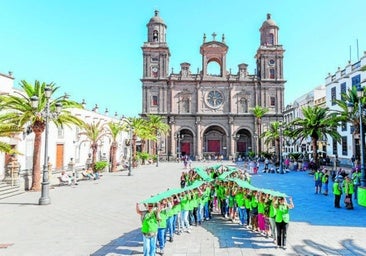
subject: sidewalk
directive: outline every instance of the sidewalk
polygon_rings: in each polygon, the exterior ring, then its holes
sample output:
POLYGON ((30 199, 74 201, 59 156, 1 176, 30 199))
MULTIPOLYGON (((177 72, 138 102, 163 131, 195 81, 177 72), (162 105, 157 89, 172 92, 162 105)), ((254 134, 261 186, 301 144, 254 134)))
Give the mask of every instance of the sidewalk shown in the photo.
MULTIPOLYGON (((130 255, 142 255, 142 237, 140 233, 140 220, 135 211, 135 203, 169 188, 179 187, 179 177, 183 169, 181 163, 171 163, 161 162, 157 168, 153 165, 140 167, 132 170, 133 176, 128 176, 127 172, 105 173, 101 179, 96 181, 81 181, 78 186, 63 186, 50 190, 51 204, 46 206, 38 206, 39 193, 30 192, 14 197, 0 200, 0 248, 10 244, 7 248, 0 249, 0 255, 44 256, 55 255, 71 256, 130 255)), ((366 245, 364 241, 366 234, 366 208, 355 205, 355 210, 337 209, 333 207, 333 196, 315 195, 313 177, 304 172, 293 172, 286 174, 274 174, 260 173, 253 175, 252 182, 256 187, 272 188, 293 196, 295 207, 291 212, 291 220, 288 236, 288 250, 276 249, 270 239, 262 237, 218 216, 198 227, 194 227, 191 234, 186 233, 175 237, 174 243, 167 243, 164 256, 200 256, 281 255, 366 255, 366 245)), ((212 165, 216 163, 194 163, 193 166, 212 165)))

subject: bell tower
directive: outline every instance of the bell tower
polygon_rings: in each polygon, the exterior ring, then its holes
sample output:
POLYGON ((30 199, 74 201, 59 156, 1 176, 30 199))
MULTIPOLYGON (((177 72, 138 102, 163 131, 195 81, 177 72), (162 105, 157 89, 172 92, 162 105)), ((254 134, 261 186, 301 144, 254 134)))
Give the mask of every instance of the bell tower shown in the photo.
POLYGON ((257 61, 257 74, 260 79, 278 80, 283 79, 283 58, 284 50, 281 45, 278 44, 278 34, 279 28, 276 24, 271 18, 271 14, 267 14, 267 20, 263 22, 263 23, 260 29, 260 46, 257 51, 256 57, 257 61))
POLYGON ((267 18, 263 23, 260 29, 260 45, 255 56, 256 60, 257 72, 256 74, 259 88, 259 93, 257 96, 257 101, 260 106, 267 107, 270 112, 280 116, 284 107, 284 86, 285 82, 283 72, 283 59, 285 50, 283 48, 279 43, 279 28, 273 19, 271 19, 271 15, 267 13, 267 18))
POLYGON ((142 47, 143 55, 143 79, 152 79, 157 80, 162 79, 166 79, 169 71, 169 62, 170 52, 166 40, 166 33, 167 27, 163 20, 159 15, 159 11, 156 10, 154 16, 150 20, 147 25, 147 40, 142 47))

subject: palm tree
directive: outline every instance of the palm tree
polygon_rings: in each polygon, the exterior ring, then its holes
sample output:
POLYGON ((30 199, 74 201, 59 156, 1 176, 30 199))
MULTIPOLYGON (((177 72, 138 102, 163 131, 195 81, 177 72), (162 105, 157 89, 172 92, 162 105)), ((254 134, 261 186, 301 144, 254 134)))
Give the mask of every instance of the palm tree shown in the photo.
POLYGON ((99 120, 98 122, 88 123, 84 123, 82 127, 84 131, 83 131, 78 134, 86 136, 88 138, 86 139, 90 141, 90 147, 92 151, 92 160, 91 165, 94 171, 95 171, 95 164, 97 159, 98 143, 99 142, 101 142, 104 136, 107 136, 106 132, 103 125, 99 120))
MULTIPOLYGON (((151 133, 149 131, 148 127, 147 122, 145 119, 138 117, 134 117, 128 119, 132 129, 133 129, 132 140, 130 143, 132 143, 132 153, 133 167, 137 166, 137 154, 136 142, 137 138, 141 138, 142 147, 144 146, 145 142, 145 140, 150 138, 151 137, 151 133)), ((127 130, 128 132, 129 127, 125 126, 125 130, 127 130)))
MULTIPOLYGON (((23 129, 14 125, 6 123, 1 123, 0 126, 0 139, 3 138, 10 137, 14 137, 15 134, 23 131, 23 129)), ((8 144, 3 141, 0 141, 0 152, 3 152, 9 154, 20 153, 16 151, 17 150, 12 149, 11 145, 8 144)))
POLYGON ((83 122, 69 112, 68 109, 73 108, 83 108, 80 104, 65 97, 59 97, 52 100, 52 97, 59 87, 52 83, 48 85, 44 82, 35 81, 33 85, 24 80, 19 83, 23 91, 13 95, 0 95, 0 109, 6 110, 0 119, 1 120, 7 120, 8 122, 17 126, 25 128, 28 124, 35 134, 33 152, 33 165, 32 182, 31 191, 40 191, 41 187, 41 171, 40 158, 42 139, 42 135, 46 126, 46 119, 44 115, 47 103, 47 98, 45 92, 46 85, 51 89, 51 97, 49 100, 49 108, 50 112, 55 112, 57 105, 62 104, 62 109, 59 115, 50 117, 49 121, 54 123, 58 127, 74 124, 80 126, 83 122), (33 96, 38 96, 38 105, 34 108, 32 105, 32 100, 33 96))
POLYGON ((107 135, 109 135, 111 137, 112 141, 110 148, 111 169, 112 173, 113 172, 117 171, 117 151, 118 145, 117 138, 120 133, 124 130, 124 127, 119 123, 112 122, 108 122, 107 125, 109 132, 108 130, 107 135))
MULTIPOLYGON (((359 110, 359 99, 357 93, 357 88, 358 87, 354 86, 348 90, 348 93, 345 93, 341 95, 342 99, 336 100, 336 104, 342 109, 339 112, 341 117, 344 117, 343 122, 348 122, 352 124, 354 128, 353 131, 353 138, 360 138, 360 118, 358 108, 359 110), (349 108, 349 104, 353 106, 353 110, 349 108)), ((360 100, 362 105, 366 105, 365 88, 363 88, 363 96, 360 100)), ((361 118, 363 119, 362 124, 366 123, 365 122, 365 116, 362 115, 361 118)))
POLYGON ((162 117, 157 115, 148 115, 148 119, 147 121, 149 129, 154 138, 152 139, 155 141, 156 141, 153 154, 154 153, 158 154, 159 147, 158 146, 158 137, 161 135, 165 135, 169 130, 169 125, 163 122, 162 117))
POLYGON ((260 137, 265 139, 264 142, 267 146, 273 144, 275 145, 276 159, 277 162, 280 158, 280 150, 281 152, 280 143, 281 133, 282 125, 280 122, 276 121, 271 123, 270 124, 268 130, 261 134, 260 137))
POLYGON ((256 119, 256 123, 258 138, 258 155, 260 155, 261 149, 261 141, 260 136, 262 132, 261 131, 261 125, 262 117, 270 110, 267 108, 256 105, 252 110, 253 113, 256 119))
POLYGON ((302 141, 310 137, 313 150, 313 158, 317 166, 318 164, 318 140, 324 137, 329 136, 338 142, 340 142, 341 136, 337 130, 340 123, 344 118, 337 115, 337 113, 329 111, 329 108, 325 108, 317 106, 314 107, 308 106, 302 108, 303 118, 297 118, 292 121, 289 125, 289 127, 293 127, 289 131, 289 136, 296 140, 302 141))

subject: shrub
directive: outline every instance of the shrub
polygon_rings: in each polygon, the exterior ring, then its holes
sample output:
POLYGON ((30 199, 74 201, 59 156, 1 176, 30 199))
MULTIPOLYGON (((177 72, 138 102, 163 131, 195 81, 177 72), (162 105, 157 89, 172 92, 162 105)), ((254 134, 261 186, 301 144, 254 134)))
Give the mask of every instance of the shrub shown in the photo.
POLYGON ((95 172, 104 171, 104 170, 108 165, 109 164, 105 161, 100 161, 96 162, 94 166, 94 170, 95 172))

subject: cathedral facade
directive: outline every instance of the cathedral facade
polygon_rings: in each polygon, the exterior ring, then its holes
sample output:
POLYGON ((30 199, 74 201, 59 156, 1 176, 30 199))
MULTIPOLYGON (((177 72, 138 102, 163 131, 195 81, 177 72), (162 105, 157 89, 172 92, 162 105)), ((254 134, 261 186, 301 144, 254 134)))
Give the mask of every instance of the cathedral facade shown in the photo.
POLYGON ((169 66, 170 51, 166 40, 167 26, 156 10, 154 15, 147 24, 147 40, 142 47, 143 56, 142 97, 142 111, 141 116, 152 114, 161 116, 170 127, 169 133, 159 138, 160 155, 171 159, 184 155, 188 155, 196 159, 204 157, 223 156, 230 159, 235 157, 247 155, 251 151, 257 154, 262 151, 269 151, 271 146, 263 145, 262 140, 258 135, 265 131, 271 122, 282 120, 282 111, 284 107, 284 92, 283 61, 284 49, 278 42, 278 34, 279 28, 269 14, 259 30, 260 38, 260 43, 255 55, 256 63, 256 70, 254 74, 249 74, 248 65, 244 63, 238 64, 238 69, 236 73, 227 70, 226 65, 228 49, 224 35, 217 41, 217 35, 213 32, 210 42, 204 34, 200 52, 202 59, 202 68, 194 73, 190 67, 190 63, 186 62, 181 63, 179 72, 172 72, 169 66), (255 106, 266 107, 268 111, 259 121, 253 113, 255 106), (208 68, 213 62, 219 70, 216 74, 209 74, 208 68))

